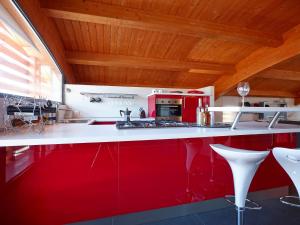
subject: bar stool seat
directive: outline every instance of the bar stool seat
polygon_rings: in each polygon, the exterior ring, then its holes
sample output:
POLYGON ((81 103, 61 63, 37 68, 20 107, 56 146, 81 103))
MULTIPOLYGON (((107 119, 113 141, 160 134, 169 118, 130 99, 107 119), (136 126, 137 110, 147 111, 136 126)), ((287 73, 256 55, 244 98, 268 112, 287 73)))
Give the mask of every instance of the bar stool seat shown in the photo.
POLYGON ((281 166, 284 169, 291 179, 295 186, 298 194, 298 196, 285 196, 280 198, 280 201, 285 204, 296 207, 300 207, 300 200, 299 196, 300 192, 300 149, 294 149, 277 147, 273 149, 273 154, 275 158, 281 166))
POLYGON ((259 205, 250 200, 246 199, 249 188, 253 178, 259 166, 264 160, 268 155, 271 151, 256 151, 248 150, 233 148, 219 144, 210 145, 213 150, 226 159, 230 166, 233 176, 234 183, 235 201, 234 201, 237 211, 237 224, 242 225, 244 222, 243 216, 243 212, 245 209, 246 200, 247 201, 255 204, 255 207, 249 209, 262 209, 259 205))

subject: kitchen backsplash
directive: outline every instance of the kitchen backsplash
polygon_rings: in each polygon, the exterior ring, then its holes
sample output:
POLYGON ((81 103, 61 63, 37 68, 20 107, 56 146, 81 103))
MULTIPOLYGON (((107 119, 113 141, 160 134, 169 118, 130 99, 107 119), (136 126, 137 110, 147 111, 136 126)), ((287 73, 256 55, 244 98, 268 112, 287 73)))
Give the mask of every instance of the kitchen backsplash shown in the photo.
MULTIPOLYGON (((120 117, 119 110, 125 110, 127 106, 132 112, 131 117, 139 117, 139 108, 143 107, 147 116, 148 108, 148 100, 147 95, 151 94, 153 89, 160 89, 158 88, 129 87, 109 86, 103 86, 81 85, 65 85, 65 102, 74 112, 75 117, 80 118, 86 118, 109 117, 120 117), (96 93, 135 94, 134 99, 110 98, 103 96, 98 96, 101 98, 101 102, 90 102, 90 96, 80 94, 81 92, 90 93, 96 93)), ((213 90, 212 86, 202 89, 205 93, 210 94, 213 90)), ((171 91, 177 90, 185 92, 191 89, 171 89, 163 88, 163 90, 167 91, 171 91)))

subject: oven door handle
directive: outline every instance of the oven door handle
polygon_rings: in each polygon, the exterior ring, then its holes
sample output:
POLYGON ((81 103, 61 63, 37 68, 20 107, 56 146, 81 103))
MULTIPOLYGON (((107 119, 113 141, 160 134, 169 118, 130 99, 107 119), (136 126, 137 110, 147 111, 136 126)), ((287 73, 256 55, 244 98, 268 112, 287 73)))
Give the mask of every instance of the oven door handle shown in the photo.
POLYGON ((159 107, 164 108, 177 108, 181 106, 179 105, 162 105, 159 107))

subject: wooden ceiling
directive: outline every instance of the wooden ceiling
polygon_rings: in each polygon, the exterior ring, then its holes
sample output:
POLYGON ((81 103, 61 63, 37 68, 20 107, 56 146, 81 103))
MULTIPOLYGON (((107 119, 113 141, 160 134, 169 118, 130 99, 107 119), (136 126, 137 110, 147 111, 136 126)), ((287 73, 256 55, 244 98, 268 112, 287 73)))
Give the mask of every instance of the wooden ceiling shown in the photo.
MULTIPOLYGON (((57 46, 62 46, 59 52, 64 54, 64 59, 60 61, 68 83, 110 85, 191 88, 198 88, 210 85, 215 85, 217 96, 228 94, 234 94, 237 83, 243 80, 249 80, 251 87, 250 95, 265 96, 298 97, 300 92, 300 0, 159 0, 19 0, 18 2, 46 41, 51 44, 51 37, 60 39, 55 41, 57 46)), ((58 47, 48 46, 56 52, 58 47)))

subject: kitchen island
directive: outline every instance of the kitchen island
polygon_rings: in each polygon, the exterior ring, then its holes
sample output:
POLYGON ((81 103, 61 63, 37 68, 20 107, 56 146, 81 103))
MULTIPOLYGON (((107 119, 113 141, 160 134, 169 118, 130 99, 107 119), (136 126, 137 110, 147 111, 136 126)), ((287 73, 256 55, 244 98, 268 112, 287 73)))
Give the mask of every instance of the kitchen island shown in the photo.
MULTIPOLYGON (((230 169, 226 161, 210 149, 209 144, 217 143, 239 148, 251 149, 259 151, 279 146, 296 148, 296 133, 300 132, 300 126, 279 124, 274 129, 268 129, 266 123, 260 122, 241 122, 235 131, 228 128, 164 128, 121 130, 116 129, 115 125, 60 124, 47 127, 43 133, 19 133, 0 136, 1 153, 0 158, 1 175, 0 180, 1 199, 0 212, 0 224, 44 224, 63 224, 94 219, 115 217, 121 215, 155 209, 199 202, 220 198, 227 194, 233 194, 233 183, 230 169), (12 216, 12 211, 19 216, 12 216)), ((260 167, 251 185, 251 192, 287 186, 291 184, 290 180, 270 154, 260 167)))
POLYGON ((300 132, 300 126, 296 125, 278 124, 274 129, 268 129, 268 123, 264 122, 252 122, 241 122, 237 130, 233 130, 229 128, 200 128, 196 127, 180 128, 158 128, 134 129, 118 130, 115 125, 89 125, 89 122, 85 123, 79 123, 65 124, 63 123, 46 127, 45 131, 39 134, 34 132, 22 131, 15 133, 11 132, 7 134, 1 134, 0 139, 0 147, 14 146, 35 145, 62 144, 89 143, 114 142, 133 141, 156 140, 187 138, 219 137, 224 136, 231 136, 265 134, 294 133, 300 132))

